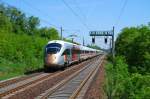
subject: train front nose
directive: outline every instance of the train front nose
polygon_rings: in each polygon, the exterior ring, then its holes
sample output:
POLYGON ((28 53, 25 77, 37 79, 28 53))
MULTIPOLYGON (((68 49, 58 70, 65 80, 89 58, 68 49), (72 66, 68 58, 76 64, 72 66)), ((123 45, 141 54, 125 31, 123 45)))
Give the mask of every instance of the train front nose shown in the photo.
POLYGON ((58 56, 61 48, 61 44, 57 43, 48 43, 50 44, 46 45, 45 49, 45 53, 44 62, 46 67, 52 67, 50 66, 55 67, 57 64, 58 66, 59 58, 58 56))
POLYGON ((56 58, 55 54, 47 54, 45 58, 45 65, 48 66, 56 65, 56 58))

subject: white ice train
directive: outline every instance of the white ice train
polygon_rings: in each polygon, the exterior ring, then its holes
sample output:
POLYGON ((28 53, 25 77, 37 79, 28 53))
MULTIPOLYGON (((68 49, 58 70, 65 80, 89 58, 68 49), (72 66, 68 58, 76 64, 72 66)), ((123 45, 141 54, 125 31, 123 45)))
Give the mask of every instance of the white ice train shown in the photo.
POLYGON ((50 67, 52 68, 55 67, 64 67, 76 62, 82 61, 86 59, 91 58, 99 54, 102 51, 94 49, 80 45, 75 44, 59 40, 52 40, 54 41, 49 41, 45 48, 44 59, 44 68, 47 69, 50 67))

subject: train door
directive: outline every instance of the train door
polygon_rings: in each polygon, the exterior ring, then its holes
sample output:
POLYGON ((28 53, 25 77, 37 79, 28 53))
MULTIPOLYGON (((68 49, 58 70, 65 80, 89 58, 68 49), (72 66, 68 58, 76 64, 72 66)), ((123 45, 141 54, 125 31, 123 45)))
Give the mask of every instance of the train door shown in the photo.
POLYGON ((72 49, 72 61, 76 61, 80 60, 80 50, 78 49, 72 49))
POLYGON ((71 49, 68 49, 68 53, 67 56, 69 64, 70 64, 72 55, 71 56, 71 52, 72 54, 71 49))
POLYGON ((77 56, 78 60, 80 60, 80 56, 81 52, 80 50, 77 50, 77 56))
POLYGON ((64 62, 68 64, 69 64, 69 63, 71 60, 71 50, 70 49, 66 49, 62 55, 64 56, 64 62))
POLYGON ((76 56, 74 55, 76 54, 74 49, 73 47, 71 51, 72 53, 72 61, 75 61, 76 56))

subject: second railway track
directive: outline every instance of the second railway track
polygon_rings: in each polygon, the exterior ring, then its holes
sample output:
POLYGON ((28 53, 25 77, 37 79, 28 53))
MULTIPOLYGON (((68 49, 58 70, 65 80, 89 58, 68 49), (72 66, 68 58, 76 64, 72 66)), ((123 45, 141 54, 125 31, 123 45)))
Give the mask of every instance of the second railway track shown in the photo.
POLYGON ((24 80, 21 80, 15 83, 10 84, 7 86, 5 86, 0 88, 0 97, 2 97, 17 91, 21 89, 26 87, 27 86, 37 82, 41 80, 43 80, 51 76, 53 74, 43 73, 42 74, 34 76, 24 80))
POLYGON ((39 75, 43 73, 44 72, 40 72, 38 73, 34 73, 29 75, 17 77, 12 78, 7 80, 1 81, 0 82, 0 89, 5 87, 6 86, 10 86, 8 85, 14 84, 20 81, 26 80, 39 75))

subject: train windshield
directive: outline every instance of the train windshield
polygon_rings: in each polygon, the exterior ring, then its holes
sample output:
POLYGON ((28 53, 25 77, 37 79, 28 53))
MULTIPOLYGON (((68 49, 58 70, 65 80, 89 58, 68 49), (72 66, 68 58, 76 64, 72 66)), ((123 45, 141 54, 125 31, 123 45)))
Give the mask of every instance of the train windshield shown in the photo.
POLYGON ((55 43, 50 43, 52 44, 48 44, 46 47, 46 52, 49 54, 55 54, 59 52, 61 48, 61 44, 55 43))

